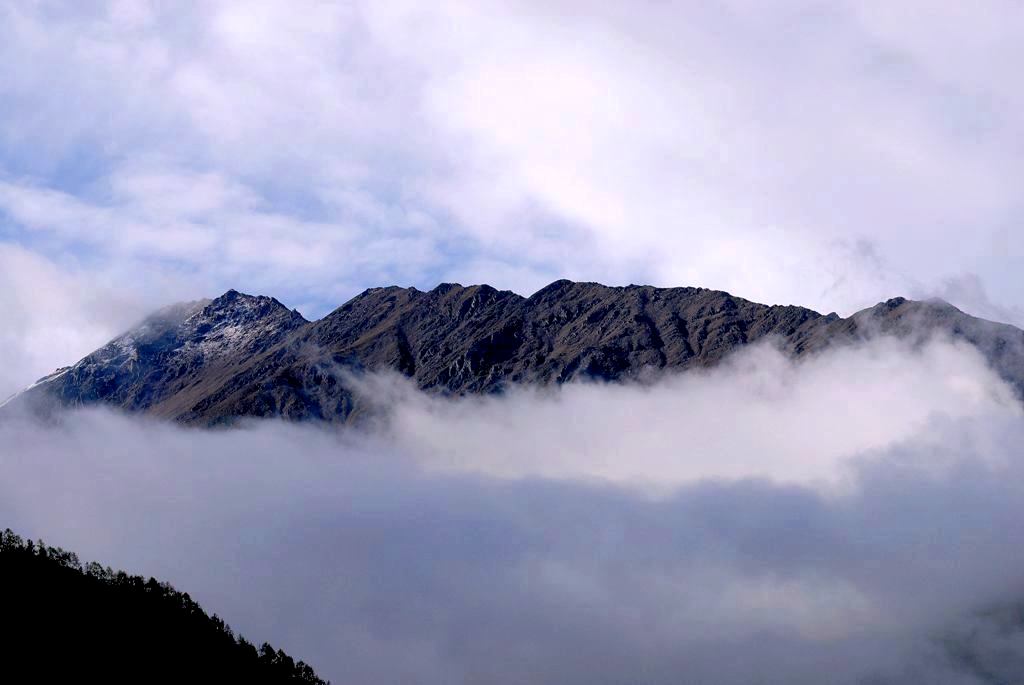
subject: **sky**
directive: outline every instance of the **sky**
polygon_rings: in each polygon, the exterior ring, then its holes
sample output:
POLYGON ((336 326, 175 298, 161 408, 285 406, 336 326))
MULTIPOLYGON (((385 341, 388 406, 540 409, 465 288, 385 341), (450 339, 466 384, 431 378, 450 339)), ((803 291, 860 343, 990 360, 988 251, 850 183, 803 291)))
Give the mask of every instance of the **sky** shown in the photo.
MULTIPOLYGON (((918 1, 636 2, 223 0, 193 2, 0 0, 0 398, 95 349, 160 305, 238 290, 276 297, 316 319, 370 286, 486 283, 528 295, 555 279, 715 288, 768 304, 797 304, 844 315, 894 296, 939 297, 982 317, 1024 325, 1024 87, 1024 4, 1008 0, 972 4, 918 1)), ((938 338, 914 347, 886 339, 835 350, 796 365, 769 345, 753 346, 712 370, 635 386, 581 385, 454 400, 423 396, 400 378, 368 375, 355 390, 387 410, 382 423, 342 432, 270 421, 227 431, 200 431, 92 409, 70 414, 57 425, 0 421, 0 524, 107 564, 170 581, 253 640, 270 640, 336 682, 421 683, 816 683, 977 685, 1021 680, 1024 631, 991 612, 1024 598, 1024 551, 1007 541, 1024 516, 1023 405, 974 348, 938 338), (981 676, 942 650, 947 637, 969 650, 981 676)))
POLYGON ((1018 180, 1024 175, 1024 95, 1014 70, 1024 59, 1024 7, 997 0, 977 6, 921 2, 606 2, 503 0, 419 3, 396 0, 342 3, 313 0, 180 3, 135 1, 0 2, 0 314, 18 330, 0 333, 0 345, 19 373, 2 385, 17 387, 81 357, 159 305, 236 290, 276 296, 310 317, 321 316, 367 287, 391 284, 429 288, 441 281, 485 283, 527 294, 558 278, 723 289, 753 301, 800 305, 844 315, 892 296, 941 297, 987 318, 1024 323, 1024 226, 1018 180))

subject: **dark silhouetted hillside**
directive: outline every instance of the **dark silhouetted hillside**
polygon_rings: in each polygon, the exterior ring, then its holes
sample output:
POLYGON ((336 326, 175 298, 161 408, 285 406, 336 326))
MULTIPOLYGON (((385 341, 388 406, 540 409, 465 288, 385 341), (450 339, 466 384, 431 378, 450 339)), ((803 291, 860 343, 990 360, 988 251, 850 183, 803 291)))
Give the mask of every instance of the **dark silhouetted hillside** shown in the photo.
POLYGON ((0 681, 10 683, 24 682, 141 683, 158 682, 197 683, 323 684, 310 667, 265 643, 259 649, 236 634, 217 615, 209 616, 188 596, 163 583, 103 567, 96 563, 81 564, 75 554, 20 538, 8 529, 0 535, 0 584, 2 588, 3 664, 0 681))

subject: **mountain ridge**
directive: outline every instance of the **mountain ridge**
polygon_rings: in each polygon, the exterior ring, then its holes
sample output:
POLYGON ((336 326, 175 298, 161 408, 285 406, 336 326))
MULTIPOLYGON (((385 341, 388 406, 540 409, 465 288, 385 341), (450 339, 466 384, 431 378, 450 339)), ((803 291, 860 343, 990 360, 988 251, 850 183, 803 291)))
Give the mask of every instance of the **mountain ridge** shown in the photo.
POLYGON ((614 286, 559 279, 527 297, 486 285, 443 283, 428 291, 396 286, 368 288, 318 320, 309 321, 274 298, 229 290, 218 298, 175 304, 155 312, 135 327, 74 364, 45 377, 18 396, 13 404, 46 414, 60 408, 100 404, 190 424, 217 425, 250 416, 345 422, 358 418, 365 410, 344 380, 345 372, 393 371, 408 377, 423 391, 452 395, 495 393, 515 384, 552 385, 587 379, 622 381, 658 373, 713 366, 741 347, 772 338, 783 353, 795 359, 832 347, 886 335, 915 340, 938 334, 963 340, 977 347, 997 372, 1021 394, 1024 390, 1024 330, 972 317, 946 302, 892 298, 844 318, 793 305, 763 305, 721 291, 692 287, 664 288, 642 285, 614 286))

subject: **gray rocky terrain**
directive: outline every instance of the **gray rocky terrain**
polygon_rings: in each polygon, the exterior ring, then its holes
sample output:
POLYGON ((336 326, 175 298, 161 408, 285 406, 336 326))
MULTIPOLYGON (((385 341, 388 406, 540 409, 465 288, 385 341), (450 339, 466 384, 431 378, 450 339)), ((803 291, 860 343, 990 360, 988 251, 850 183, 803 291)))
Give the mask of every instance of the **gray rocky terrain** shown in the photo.
POLYGON ((405 375, 424 391, 446 394, 495 393, 515 384, 550 385, 582 380, 619 381, 646 379, 660 373, 712 366, 740 347, 768 340, 794 359, 883 334, 919 341, 941 334, 975 345, 1003 378, 1024 393, 1024 330, 972 317, 942 301, 892 299, 845 318, 796 306, 767 306, 704 288, 615 287, 559 280, 528 297, 482 285, 442 284, 429 291, 396 287, 370 288, 318 321, 309 321, 272 298, 229 291, 215 300, 184 303, 165 308, 85 358, 46 377, 7 403, 5 412, 17 408, 50 414, 59 408, 100 404, 191 424, 210 425, 230 423, 241 417, 280 417, 296 420, 352 421, 366 410, 351 388, 351 374, 387 370, 405 375))

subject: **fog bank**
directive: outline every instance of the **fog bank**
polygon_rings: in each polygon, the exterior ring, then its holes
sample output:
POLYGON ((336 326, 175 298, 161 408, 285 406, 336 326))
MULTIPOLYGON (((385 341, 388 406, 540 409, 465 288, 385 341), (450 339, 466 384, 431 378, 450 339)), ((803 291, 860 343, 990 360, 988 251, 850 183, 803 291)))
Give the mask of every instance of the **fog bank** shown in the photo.
POLYGON ((170 580, 249 637, 273 641, 335 682, 392 683, 822 683, 985 683, 1020 671, 1024 631, 976 613, 1024 597, 1024 552, 1012 537, 1024 515, 1024 426, 1016 400, 972 350, 937 341, 917 350, 884 341, 793 366, 769 348, 754 349, 721 369, 638 387, 594 385, 453 401, 427 398, 389 377, 366 378, 361 388, 390 408, 390 420, 362 433, 266 422, 228 431, 201 431, 95 411, 78 412, 54 428, 14 421, 0 426, 0 524, 125 569, 170 580), (941 646, 948 635, 979 653, 985 674, 941 646))

